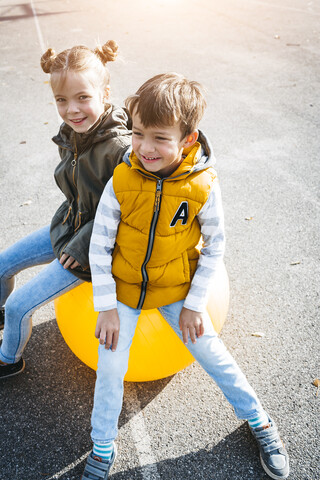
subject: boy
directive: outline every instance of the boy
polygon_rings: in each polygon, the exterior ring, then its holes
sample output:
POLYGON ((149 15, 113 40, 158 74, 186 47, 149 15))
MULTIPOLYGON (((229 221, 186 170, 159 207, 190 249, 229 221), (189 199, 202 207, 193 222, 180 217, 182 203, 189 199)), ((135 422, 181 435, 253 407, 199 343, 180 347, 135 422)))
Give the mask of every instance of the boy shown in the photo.
POLYGON ((95 310, 99 311, 95 335, 100 340, 99 356, 92 422, 93 451, 88 458, 83 480, 89 479, 91 473, 106 479, 116 456, 114 440, 117 433, 117 424, 122 405, 123 379, 127 369, 129 350, 141 309, 157 308, 201 365, 216 382, 234 409, 237 416, 248 421, 251 430, 259 445, 262 466, 271 478, 284 479, 289 475, 288 455, 281 441, 274 423, 262 407, 255 393, 215 332, 205 309, 210 282, 222 261, 224 249, 223 215, 219 187, 213 165, 210 146, 204 134, 197 130, 205 105, 201 86, 175 73, 154 76, 125 102, 133 121, 132 153, 115 170, 102 195, 95 219, 89 254, 93 281, 95 310), (199 255, 196 247, 202 236, 203 246, 199 255))

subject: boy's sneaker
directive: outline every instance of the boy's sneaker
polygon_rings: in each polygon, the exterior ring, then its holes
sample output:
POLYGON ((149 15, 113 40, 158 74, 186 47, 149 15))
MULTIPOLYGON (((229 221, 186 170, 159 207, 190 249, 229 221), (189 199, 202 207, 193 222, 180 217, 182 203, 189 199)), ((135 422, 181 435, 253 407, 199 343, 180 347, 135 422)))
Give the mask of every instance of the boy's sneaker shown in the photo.
POLYGON ((0 308, 0 330, 4 328, 5 314, 4 308, 0 308))
POLYGON ((20 373, 24 370, 25 366, 25 363, 22 357, 18 362, 11 364, 1 364, 0 362, 0 380, 3 379, 16 375, 20 373))
POLYGON ((115 460, 117 453, 117 448, 115 443, 114 448, 110 461, 106 461, 95 455, 91 452, 88 457, 85 469, 81 478, 81 480, 89 480, 96 479, 107 480, 110 472, 115 460))
POLYGON ((249 427, 258 444, 260 452, 260 458, 262 466, 266 473, 273 479, 286 479, 289 474, 289 460, 287 452, 281 440, 275 424, 269 416, 269 422, 266 426, 255 428, 249 427))

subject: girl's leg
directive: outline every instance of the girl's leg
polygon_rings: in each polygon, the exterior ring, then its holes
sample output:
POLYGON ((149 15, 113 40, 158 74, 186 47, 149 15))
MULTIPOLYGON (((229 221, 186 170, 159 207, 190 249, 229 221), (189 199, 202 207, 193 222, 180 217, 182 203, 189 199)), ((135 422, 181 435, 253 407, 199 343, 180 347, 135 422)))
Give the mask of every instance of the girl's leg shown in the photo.
POLYGON ((5 325, 3 335, 3 339, 0 350, 0 361, 7 363, 15 363, 19 360, 31 334, 32 326, 31 316, 35 310, 57 297, 73 288, 83 282, 62 266, 56 258, 30 281, 11 294, 8 298, 5 305, 5 325))
POLYGON ((112 442, 116 438, 118 429, 118 419, 121 411, 123 399, 123 380, 128 367, 129 352, 139 315, 141 311, 129 307, 119 302, 118 303, 118 312, 120 320, 120 331, 118 345, 116 351, 106 350, 104 345, 99 345, 99 357, 94 397, 94 404, 91 421, 92 425, 92 432, 91 436, 94 443, 105 444, 112 442))
MULTIPOLYGON (((246 378, 233 358, 217 335, 207 313, 205 313, 204 330, 204 335, 198 339, 194 345, 189 339, 187 347, 194 357, 204 369, 215 381, 233 407, 238 418, 245 419, 252 419, 260 415, 263 409, 253 389, 248 382, 246 378)), ((179 319, 184 300, 170 305, 159 308, 160 312, 182 341, 182 335, 179 326, 179 319)))
POLYGON ((50 227, 46 226, 35 232, 25 237, 0 253, 0 307, 4 306, 7 299, 14 289, 15 281, 14 276, 23 269, 37 265, 45 264, 55 259, 55 256, 53 252, 50 237, 50 227))

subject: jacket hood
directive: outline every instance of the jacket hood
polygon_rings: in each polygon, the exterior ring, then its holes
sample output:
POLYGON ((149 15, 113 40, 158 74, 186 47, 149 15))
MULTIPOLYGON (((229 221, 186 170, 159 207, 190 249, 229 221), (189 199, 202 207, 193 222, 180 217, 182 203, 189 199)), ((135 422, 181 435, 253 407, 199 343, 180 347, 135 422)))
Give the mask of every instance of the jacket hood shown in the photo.
MULTIPOLYGON (((215 159, 210 141, 203 132, 199 129, 199 135, 197 141, 193 146, 189 148, 184 150, 184 154, 186 157, 187 162, 183 161, 181 165, 177 169, 171 176, 173 177, 182 170, 190 170, 190 166, 192 172, 197 172, 210 167, 213 167, 215 163, 215 159)), ((131 167, 141 169, 143 170, 143 167, 135 162, 139 162, 133 151, 131 146, 124 156, 123 161, 131 167)), ((146 172, 153 176, 157 177, 150 172, 146 172)))
POLYGON ((57 135, 52 138, 53 142, 57 144, 60 147, 74 151, 76 145, 78 149, 83 150, 87 145, 108 140, 117 136, 128 135, 128 130, 131 130, 132 124, 130 117, 127 110, 110 104, 107 104, 104 112, 88 132, 82 133, 76 133, 70 126, 63 122, 57 135))

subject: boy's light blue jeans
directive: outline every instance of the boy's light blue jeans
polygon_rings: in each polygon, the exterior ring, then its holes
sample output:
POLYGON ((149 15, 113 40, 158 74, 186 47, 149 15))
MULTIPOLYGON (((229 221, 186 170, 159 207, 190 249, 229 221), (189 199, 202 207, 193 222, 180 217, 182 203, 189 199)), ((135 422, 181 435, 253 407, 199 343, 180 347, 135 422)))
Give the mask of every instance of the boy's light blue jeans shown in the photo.
POLYGON ((54 255, 50 239, 50 227, 46 226, 22 239, 4 251, 0 253, 0 307, 5 306, 5 324, 0 352, 0 360, 6 363, 16 363, 21 357, 24 349, 30 337, 32 329, 32 315, 35 310, 83 282, 67 270, 61 265, 54 255), (41 272, 20 288, 14 291, 15 281, 14 276, 23 269, 49 263, 41 272))
MULTIPOLYGON (((123 379, 128 367, 129 350, 131 345, 140 311, 118 302, 118 312, 120 320, 120 332, 118 344, 116 351, 106 350, 104 345, 99 345, 99 357, 92 415, 92 439, 94 443, 108 443, 116 439, 118 419, 122 408, 123 392, 123 379)), ((189 339, 187 347, 194 357, 220 388, 229 402, 233 407, 238 418, 245 419, 251 419, 256 417, 264 410, 254 391, 233 358, 217 335, 208 315, 206 314, 204 324, 204 335, 198 339, 194 345, 189 339)), ((179 319, 184 300, 159 308, 162 315, 180 338, 182 339, 179 323, 179 319)))

